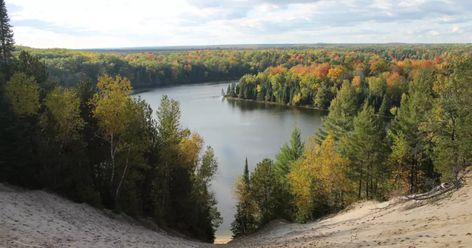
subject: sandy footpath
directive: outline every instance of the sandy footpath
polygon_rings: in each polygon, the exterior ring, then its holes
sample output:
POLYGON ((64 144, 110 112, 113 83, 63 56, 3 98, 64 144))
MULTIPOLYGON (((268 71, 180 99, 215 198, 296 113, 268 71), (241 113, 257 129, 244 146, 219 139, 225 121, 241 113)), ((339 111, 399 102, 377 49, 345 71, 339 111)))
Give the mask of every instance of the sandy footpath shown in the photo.
MULTIPOLYGON (((408 200, 404 198, 397 198, 381 203, 373 201, 358 203, 338 214, 307 224, 292 224, 276 221, 257 233, 231 242, 224 246, 233 247, 363 247, 472 247, 472 172, 467 172, 464 187, 433 198, 418 200, 408 200)), ((0 184, 0 247, 171 247, 209 247, 213 245, 186 240, 161 231, 157 232, 143 227, 130 218, 101 211, 84 204, 78 204, 42 191, 28 191, 0 184)))
POLYGON ((359 203, 336 215, 325 219, 304 225, 296 224, 274 223, 254 235, 240 239, 237 239, 230 243, 230 247, 364 247, 462 247, 467 248, 472 247, 472 173, 468 172, 465 176, 465 182, 463 187, 456 191, 452 191, 433 198, 422 200, 407 200, 403 198, 398 198, 382 203, 372 201, 359 203))

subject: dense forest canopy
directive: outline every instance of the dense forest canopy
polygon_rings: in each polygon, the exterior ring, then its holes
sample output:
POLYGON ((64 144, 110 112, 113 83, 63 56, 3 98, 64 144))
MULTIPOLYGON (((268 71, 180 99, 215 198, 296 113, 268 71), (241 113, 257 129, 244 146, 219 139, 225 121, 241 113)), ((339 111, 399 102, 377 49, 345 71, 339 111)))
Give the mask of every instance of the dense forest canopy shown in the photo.
POLYGON ((134 88, 153 87, 163 85, 171 85, 209 81, 235 80, 248 73, 256 73, 265 71, 269 67, 282 66, 286 68, 291 68, 297 65, 304 66, 327 63, 335 65, 346 64, 353 62, 368 64, 371 58, 379 57, 388 62, 399 60, 410 59, 414 60, 421 59, 433 60, 438 57, 442 58, 456 54, 470 53, 470 45, 445 44, 437 45, 422 45, 394 44, 392 45, 325 45, 313 48, 303 46, 292 48, 284 48, 210 49, 175 51, 158 51, 152 50, 144 51, 126 50, 98 51, 55 49, 36 49, 25 47, 18 47, 17 52, 25 51, 39 58, 47 67, 51 80, 63 86, 72 86, 83 80, 95 81, 100 74, 119 75, 129 78, 134 88))

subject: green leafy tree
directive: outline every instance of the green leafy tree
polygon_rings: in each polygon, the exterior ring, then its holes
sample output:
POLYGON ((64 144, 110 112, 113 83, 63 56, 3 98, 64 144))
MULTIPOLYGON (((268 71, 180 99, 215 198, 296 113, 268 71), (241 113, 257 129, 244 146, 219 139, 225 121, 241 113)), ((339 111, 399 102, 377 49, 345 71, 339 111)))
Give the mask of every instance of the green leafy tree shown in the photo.
POLYGON ((18 58, 16 65, 16 70, 20 72, 24 73, 28 76, 35 78, 36 82, 40 85, 42 90, 46 92, 53 89, 54 85, 53 83, 49 83, 47 82, 49 75, 45 63, 40 61, 39 56, 34 56, 29 53, 25 51, 21 51, 18 58))
POLYGON ((216 200, 213 192, 210 191, 211 181, 214 177, 218 167, 218 165, 212 148, 208 146, 203 155, 201 161, 197 167, 195 173, 195 182, 194 200, 200 203, 200 216, 201 222, 196 226, 205 232, 201 235, 208 241, 213 242, 215 238, 215 231, 222 222, 222 218, 216 207, 216 200))
POLYGON ((284 209, 281 209, 280 184, 278 183, 273 167, 273 162, 269 159, 265 159, 258 163, 254 171, 251 175, 250 181, 251 189, 251 193, 254 200, 256 204, 258 211, 258 219, 257 217, 258 226, 262 226, 270 221, 275 219, 281 216, 284 209))

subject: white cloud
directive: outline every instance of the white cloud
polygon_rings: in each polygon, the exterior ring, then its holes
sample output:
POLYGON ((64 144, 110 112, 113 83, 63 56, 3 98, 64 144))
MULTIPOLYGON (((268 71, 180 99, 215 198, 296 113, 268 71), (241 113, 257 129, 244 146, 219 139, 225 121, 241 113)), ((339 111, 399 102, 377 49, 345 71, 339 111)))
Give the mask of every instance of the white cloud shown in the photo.
POLYGON ((451 32, 454 33, 462 33, 462 29, 459 27, 455 25, 452 27, 452 28, 451 32))
POLYGON ((399 1, 389 0, 293 0, 289 1, 267 0, 166 0, 87 0, 75 1, 53 0, 7 0, 17 43, 35 47, 56 47, 79 48, 104 47, 186 45, 257 43, 301 43, 336 42, 469 42, 470 29, 460 29, 472 25, 471 3, 466 0, 403 0, 399 1), (452 38, 447 33, 455 33, 452 38))

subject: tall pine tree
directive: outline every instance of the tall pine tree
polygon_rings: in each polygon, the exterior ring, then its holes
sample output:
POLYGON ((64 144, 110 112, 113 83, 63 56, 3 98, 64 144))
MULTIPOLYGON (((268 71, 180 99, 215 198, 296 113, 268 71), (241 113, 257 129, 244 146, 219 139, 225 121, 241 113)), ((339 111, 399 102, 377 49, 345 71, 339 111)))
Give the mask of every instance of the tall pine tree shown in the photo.
POLYGON ((4 0, 0 0, 0 68, 2 68, 4 75, 8 75, 10 71, 9 72, 10 66, 10 62, 12 58, 12 53, 14 49, 14 45, 13 32, 11 28, 10 21, 4 0))
POLYGON ((247 158, 246 158, 243 176, 238 180, 236 187, 236 191, 239 201, 236 206, 236 210, 235 219, 231 225, 231 231, 233 232, 233 236, 236 237, 248 234, 254 232, 256 229, 256 220, 255 216, 257 210, 255 205, 251 194, 250 179, 247 158))
POLYGON ((378 198, 381 194, 379 187, 384 180, 386 172, 383 166, 385 158, 385 154, 388 152, 385 140, 384 128, 372 107, 365 104, 363 108, 353 120, 353 130, 346 135, 340 142, 340 148, 345 157, 349 159, 351 166, 350 172, 352 179, 358 181, 358 198, 378 198))
POLYGON ((393 166, 393 175, 395 183, 395 187, 400 188, 406 191, 405 186, 408 185, 408 193, 414 193, 421 191, 426 190, 433 185, 433 181, 434 176, 431 159, 431 151, 430 140, 426 132, 421 128, 429 117, 431 113, 433 98, 432 83, 434 79, 433 71, 429 70, 422 70, 415 73, 413 81, 409 86, 408 94, 402 95, 401 104, 395 111, 395 117, 389 130, 389 137, 392 142, 392 152, 390 156, 390 161, 393 166))
POLYGON ((358 109, 358 97, 354 87, 348 83, 346 81, 338 92, 335 99, 331 102, 328 115, 323 121, 323 127, 319 129, 317 134, 317 139, 318 143, 322 143, 322 142, 329 133, 337 140, 344 136, 347 132, 351 131, 353 123, 352 121, 358 109))

